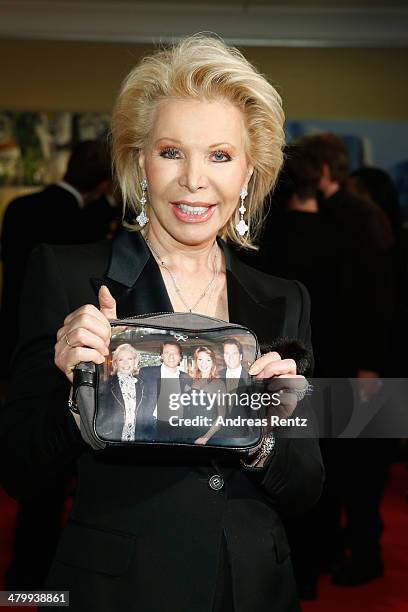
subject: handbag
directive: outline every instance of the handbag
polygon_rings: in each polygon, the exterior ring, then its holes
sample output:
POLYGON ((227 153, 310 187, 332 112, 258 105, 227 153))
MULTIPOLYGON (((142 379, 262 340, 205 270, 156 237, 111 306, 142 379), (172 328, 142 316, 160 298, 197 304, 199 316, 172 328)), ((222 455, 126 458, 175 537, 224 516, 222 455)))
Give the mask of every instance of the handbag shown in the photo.
POLYGON ((206 316, 192 313, 154 313, 110 321, 112 329, 109 354, 103 364, 81 363, 74 368, 72 401, 80 415, 80 430, 85 441, 95 450, 118 446, 167 446, 226 449, 247 454, 261 442, 265 402, 260 402, 261 381, 249 375, 248 369, 261 353, 256 335, 246 327, 206 316))

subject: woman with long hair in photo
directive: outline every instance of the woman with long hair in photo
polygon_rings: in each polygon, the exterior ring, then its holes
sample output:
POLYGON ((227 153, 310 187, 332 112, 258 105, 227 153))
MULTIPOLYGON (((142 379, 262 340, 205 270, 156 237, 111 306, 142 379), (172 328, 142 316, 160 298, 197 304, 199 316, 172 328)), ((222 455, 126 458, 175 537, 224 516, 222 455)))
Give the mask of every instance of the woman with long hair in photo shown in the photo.
POLYGON ((211 427, 206 427, 194 428, 194 432, 196 436, 195 443, 205 445, 220 429, 222 425, 216 424, 216 419, 221 416, 224 417, 226 413, 225 406, 212 401, 208 401, 208 396, 216 397, 225 394, 226 388, 225 384, 219 377, 215 353, 211 348, 204 346, 200 346, 194 351, 193 360, 192 379, 193 377, 192 389, 198 391, 202 391, 201 397, 203 398, 197 406, 191 406, 188 416, 192 418, 199 416, 204 417, 211 420, 211 427))

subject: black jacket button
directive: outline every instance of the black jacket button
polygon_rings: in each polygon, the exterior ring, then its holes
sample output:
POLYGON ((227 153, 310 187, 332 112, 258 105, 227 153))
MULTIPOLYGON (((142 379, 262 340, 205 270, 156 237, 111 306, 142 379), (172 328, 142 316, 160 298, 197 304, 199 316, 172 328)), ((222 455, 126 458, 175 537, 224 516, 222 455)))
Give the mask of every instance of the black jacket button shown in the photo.
POLYGON ((219 475, 217 474, 212 476, 211 476, 209 480, 209 485, 211 489, 217 491, 223 488, 224 482, 223 478, 219 475))

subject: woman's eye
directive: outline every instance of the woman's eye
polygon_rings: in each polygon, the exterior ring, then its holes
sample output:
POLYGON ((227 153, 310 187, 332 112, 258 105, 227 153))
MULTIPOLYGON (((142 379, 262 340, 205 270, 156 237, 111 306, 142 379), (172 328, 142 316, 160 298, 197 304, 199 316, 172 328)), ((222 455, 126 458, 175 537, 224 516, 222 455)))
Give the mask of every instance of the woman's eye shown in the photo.
POLYGON ((230 155, 222 151, 216 151, 212 153, 212 154, 214 161, 219 162, 223 162, 230 161, 231 159, 230 155))
POLYGON ((180 157, 179 152, 177 149, 173 148, 169 148, 162 150, 160 153, 161 156, 168 159, 177 159, 180 157))

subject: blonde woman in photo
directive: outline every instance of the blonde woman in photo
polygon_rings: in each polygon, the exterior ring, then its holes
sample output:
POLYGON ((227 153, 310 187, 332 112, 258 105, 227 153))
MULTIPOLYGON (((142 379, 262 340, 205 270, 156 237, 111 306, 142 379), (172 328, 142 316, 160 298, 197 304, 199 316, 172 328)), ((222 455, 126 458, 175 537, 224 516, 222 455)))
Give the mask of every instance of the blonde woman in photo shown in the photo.
POLYGON ((147 399, 144 381, 138 376, 140 355, 136 349, 128 343, 124 343, 116 347, 112 357, 112 374, 107 382, 108 389, 102 395, 103 399, 98 408, 97 423, 98 433, 108 440, 114 441, 131 442, 143 435, 145 424, 142 410, 143 404, 147 399))

